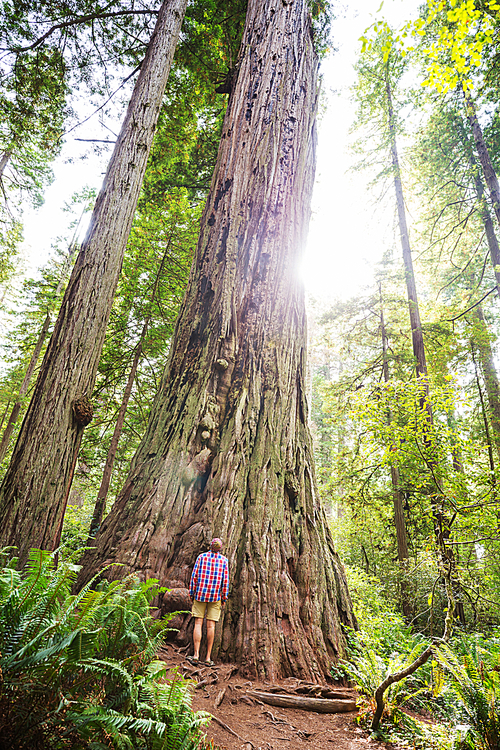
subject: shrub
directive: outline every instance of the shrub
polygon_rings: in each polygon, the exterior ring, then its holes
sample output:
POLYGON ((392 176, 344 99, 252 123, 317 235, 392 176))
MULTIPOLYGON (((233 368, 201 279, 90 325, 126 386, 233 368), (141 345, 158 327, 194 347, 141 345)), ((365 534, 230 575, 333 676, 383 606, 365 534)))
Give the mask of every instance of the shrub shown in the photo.
POLYGON ((191 683, 176 673, 167 678, 164 663, 154 660, 169 622, 152 620, 149 601, 160 591, 155 579, 142 583, 131 575, 119 582, 101 582, 94 590, 89 583, 77 596, 70 593, 79 568, 66 559, 55 565, 54 554, 33 549, 24 573, 17 572, 15 558, 7 560, 4 553, 0 573, 0 747, 39 750, 126 748, 160 750, 192 750, 199 745, 201 726, 209 720, 210 714, 191 712, 191 683))

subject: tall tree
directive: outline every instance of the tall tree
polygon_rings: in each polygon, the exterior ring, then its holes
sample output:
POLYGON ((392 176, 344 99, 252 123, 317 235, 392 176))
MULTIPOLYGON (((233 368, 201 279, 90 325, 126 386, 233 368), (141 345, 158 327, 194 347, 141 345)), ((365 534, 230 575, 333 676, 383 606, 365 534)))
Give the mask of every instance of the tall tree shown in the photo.
MULTIPOLYGON (((419 385, 419 397, 420 417, 417 421, 417 438, 422 441, 425 469, 429 479, 429 489, 439 572, 444 581, 450 582, 450 591, 460 598, 460 587, 456 562, 451 541, 451 522, 446 507, 446 501, 440 481, 441 468, 437 460, 436 445, 436 434, 430 396, 427 361, 407 221, 397 140, 398 118, 394 103, 394 89, 401 79, 405 66, 405 60, 396 49, 391 49, 392 41, 391 31, 386 29, 358 63, 359 81, 357 96, 362 92, 371 94, 371 112, 376 114, 378 122, 383 129, 378 141, 389 151, 392 168, 390 172, 393 182, 405 276, 416 378, 419 385)), ((464 624, 464 613, 462 601, 457 601, 457 612, 464 624)), ((358 117, 360 124, 366 122, 369 112, 360 111, 358 117)))
POLYGON ((96 203, 88 232, 77 258, 41 368, 32 399, 23 423, 11 461, 0 491, 0 507, 3 520, 2 541, 18 546, 21 561, 25 560, 30 546, 53 549, 58 543, 65 508, 83 430, 93 417, 90 399, 110 311, 158 117, 186 5, 186 0, 165 0, 162 6, 101 191, 96 203))
MULTIPOLYGON (((271 678, 289 673, 317 680, 328 672, 331 661, 345 652, 341 624, 355 625, 346 584, 317 495, 307 413, 305 371, 305 314, 302 287, 295 273, 308 224, 315 163, 315 121, 318 92, 318 61, 314 50, 307 0, 279 4, 250 0, 236 77, 233 81, 214 177, 203 217, 197 252, 166 369, 144 439, 134 459, 127 482, 96 538, 96 549, 84 556, 81 582, 106 561, 123 563, 108 570, 109 576, 121 576, 127 569, 158 577, 163 585, 186 589, 196 556, 214 533, 224 538, 231 571, 231 592, 214 652, 222 659, 236 660, 245 674, 271 678)), ((163 610, 170 608, 168 594, 163 597, 163 610)))

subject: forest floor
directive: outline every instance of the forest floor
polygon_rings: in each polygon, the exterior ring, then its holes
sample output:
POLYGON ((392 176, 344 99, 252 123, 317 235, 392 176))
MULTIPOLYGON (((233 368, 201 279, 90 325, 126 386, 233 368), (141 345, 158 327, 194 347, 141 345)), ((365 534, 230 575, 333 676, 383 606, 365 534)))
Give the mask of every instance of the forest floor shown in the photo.
MULTIPOLYGON (((222 664, 210 668, 201 663, 195 667, 188 662, 183 652, 169 644, 160 652, 159 657, 172 669, 177 667, 183 676, 194 680, 198 683, 194 692, 193 709, 208 711, 214 718, 205 730, 208 740, 212 740, 215 746, 224 750, 378 750, 397 750, 394 744, 388 745, 370 738, 369 733, 355 724, 356 711, 345 713, 322 713, 306 710, 276 707, 262 703, 247 695, 248 691, 261 690, 266 691, 278 687, 290 692, 299 685, 300 681, 291 677, 272 684, 247 680, 238 675, 236 665, 222 664)), ((357 698, 354 690, 342 687, 335 689, 351 697, 357 698)))

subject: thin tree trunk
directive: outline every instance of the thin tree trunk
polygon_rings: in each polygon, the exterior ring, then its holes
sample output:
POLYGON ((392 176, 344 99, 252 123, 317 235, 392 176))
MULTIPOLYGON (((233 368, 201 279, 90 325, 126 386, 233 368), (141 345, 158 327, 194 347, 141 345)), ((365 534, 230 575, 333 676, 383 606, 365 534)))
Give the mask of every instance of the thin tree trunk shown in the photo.
POLYGON ((89 531, 89 538, 88 543, 90 545, 101 525, 103 517, 116 454, 124 423, 126 413, 134 381, 142 354, 142 350, 145 333, 143 328, 140 341, 136 349, 132 365, 124 391, 121 404, 108 450, 103 474, 94 509, 89 531))
POLYGON ((420 407, 425 417, 423 428, 423 442, 428 454, 426 462, 432 476, 433 490, 431 497, 431 505, 437 549, 438 568, 444 579, 450 572, 456 606, 456 612, 462 624, 465 624, 465 615, 461 598, 461 590, 456 563, 451 544, 451 524, 443 508, 445 500, 438 478, 439 474, 439 467, 433 455, 433 417, 429 389, 426 358, 411 251, 408 232, 396 137, 396 122, 393 107, 391 90, 387 67, 385 67, 385 83, 388 112, 388 123, 395 190, 408 300, 410 321, 412 332, 412 344, 417 378, 422 382, 422 395, 420 399, 420 407))
MULTIPOLYGON (((48 310, 41 329, 31 358, 18 394, 18 398, 15 403, 11 412, 8 423, 0 444, 0 463, 4 459, 7 452, 11 436, 20 413, 22 406, 22 400, 27 392, 42 350, 43 345, 51 323, 50 311, 48 310)), ((73 237, 69 246, 67 255, 53 298, 55 303, 63 289, 70 268, 74 260, 77 247, 77 235, 80 224, 86 209, 85 205, 73 233, 73 237)))
POLYGON ((49 313, 47 312, 28 366, 18 393, 18 397, 13 407, 0 444, 0 462, 2 462, 8 450, 10 439, 22 407, 22 398, 26 395, 46 337, 51 323, 51 318, 49 313))
POLYGON ((493 222, 484 197, 484 185, 478 173, 474 177, 477 197, 480 204, 481 215, 488 245, 490 258, 496 281, 497 293, 500 298, 500 249, 494 228, 493 222))
POLYGON ((8 149, 1 155, 0 160, 0 181, 1 179, 4 171, 12 155, 12 149, 8 149))
POLYGON ((77 449, 83 428, 92 418, 91 395, 110 311, 158 117, 166 84, 186 5, 186 0, 164 0, 157 21, 101 191, 96 203, 87 235, 80 250, 21 430, 9 467, 0 490, 0 514, 3 520, 1 542, 18 546, 20 561, 24 561, 31 546, 53 549, 63 517, 77 449))
MULTIPOLYGON (((403 507, 403 500, 400 485, 400 477, 398 467, 391 462, 390 466, 391 478, 393 493, 394 519, 396 532, 398 559, 400 565, 400 569, 403 577, 401 583, 401 597, 403 613, 406 617, 410 616, 412 612, 409 598, 407 581, 404 579, 407 572, 407 562, 409 557, 407 541, 407 537, 403 507)), ((388 339, 385 324, 383 310, 382 287, 379 282, 380 314, 380 323, 382 344, 383 360, 383 374, 385 383, 390 382, 390 377, 388 357, 387 353, 388 349, 388 339)), ((387 421, 389 425, 392 420, 392 415, 390 409, 387 410, 387 421)))
MULTIPOLYGON (((96 537, 96 548, 84 555, 79 582, 83 583, 104 562, 119 562, 105 573, 116 578, 131 570, 158 578, 163 586, 186 589, 194 562, 214 534, 223 538, 230 563, 230 596, 217 631, 213 654, 223 661, 237 661, 243 674, 272 678, 291 674, 311 680, 323 680, 332 662, 346 651, 341 623, 355 625, 344 573, 337 557, 316 488, 305 392, 306 341, 304 295, 296 270, 308 227, 315 162, 315 124, 318 94, 317 58, 314 52, 307 0, 283 3, 249 0, 238 72, 226 114, 215 173, 203 217, 197 252, 165 372, 145 436, 132 463, 127 482, 96 537)), ((167 593, 162 602, 163 612, 171 607, 167 593)), ((178 637, 186 638, 184 625, 178 637)))
POLYGON ((490 432, 487 412, 480 382, 475 353, 475 346, 473 340, 471 343, 472 357, 475 369, 475 376, 480 400, 482 417, 485 430, 485 434, 487 442, 490 467, 490 471, 493 483, 496 483, 496 475, 494 458, 493 445, 490 432))
POLYGON ((0 431, 2 428, 8 413, 11 401, 9 400, 4 410, 0 423, 0 431))
POLYGON ((475 319, 474 334, 474 341, 475 349, 478 353, 481 367, 483 374, 489 408, 490 419, 493 435, 493 439, 497 452, 500 458, 500 385, 494 361, 494 356, 491 346, 489 334, 483 312, 482 305, 477 305, 472 312, 475 319))
POLYGON ((500 225, 500 188, 497 176, 493 167, 487 146, 485 142, 481 127, 478 120, 473 100, 469 91, 463 91, 465 104, 466 114, 471 127, 476 148, 486 184, 489 192, 493 207, 498 222, 500 225))
MULTIPOLYGON (((136 349, 132 365, 124 392, 113 434, 108 451, 102 479, 95 505, 89 532, 89 544, 91 543, 101 525, 106 503, 113 468, 117 450, 133 385, 142 353, 145 340, 151 319, 151 312, 145 320, 136 349)), ((156 275, 151 298, 151 306, 154 302, 159 282, 170 247, 169 242, 156 275)))
MULTIPOLYGON (((398 559, 403 565, 409 556, 408 550, 406 529, 404 517, 402 495, 400 487, 399 469, 391 463, 391 477, 393 489, 393 495, 394 513, 397 541, 398 559)), ((383 356, 383 374, 385 383, 390 382, 390 376, 387 350, 388 352, 388 339, 385 324, 382 303, 382 291, 381 284, 379 284, 380 308, 380 320, 383 356)), ((392 420, 392 416, 389 408, 387 415, 388 425, 392 420)))

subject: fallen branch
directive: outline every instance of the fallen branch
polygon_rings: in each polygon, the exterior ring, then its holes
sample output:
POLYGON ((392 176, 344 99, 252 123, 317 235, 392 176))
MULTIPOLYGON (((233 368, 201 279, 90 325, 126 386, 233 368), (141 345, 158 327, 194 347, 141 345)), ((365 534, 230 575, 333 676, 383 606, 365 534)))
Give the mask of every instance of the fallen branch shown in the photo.
POLYGON ((242 742, 246 743, 254 749, 254 745, 248 740, 246 740, 239 735, 232 729, 226 724, 215 716, 211 714, 211 718, 223 728, 242 742))
POLYGON ((400 681, 413 673, 429 659, 433 652, 433 646, 431 645, 410 665, 399 672, 389 675, 378 687, 375 692, 376 710, 372 721, 371 730, 376 731, 379 725, 384 708, 384 694, 387 688, 392 684, 400 681))
MULTIPOLYGON (((392 684, 399 681, 412 674, 421 666, 426 663, 433 653, 435 645, 431 644, 425 649, 423 653, 406 668, 396 673, 388 675, 386 679, 379 685, 375 692, 376 709, 374 715, 371 726, 371 731, 375 732, 378 728, 384 708, 384 694, 387 688, 392 684)), ((447 643, 451 636, 452 632, 455 603, 449 577, 445 577, 444 580, 447 597, 448 606, 446 612, 444 633, 441 642, 447 643)))
POLYGON ((326 713, 335 713, 356 711, 356 701, 350 698, 333 700, 334 699, 323 699, 281 694, 268 693, 257 691, 247 691, 247 695, 262 701, 270 705, 286 708, 295 708, 326 713))

